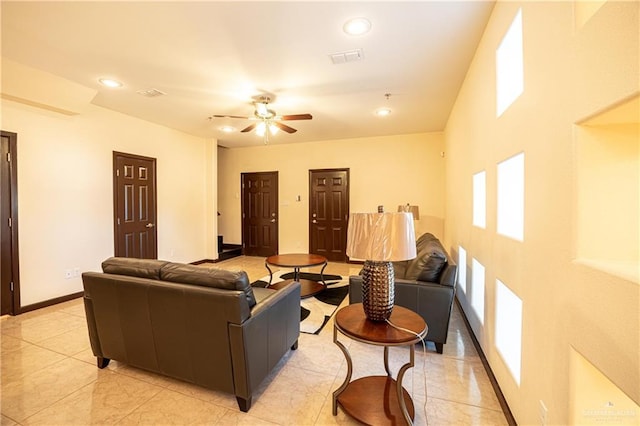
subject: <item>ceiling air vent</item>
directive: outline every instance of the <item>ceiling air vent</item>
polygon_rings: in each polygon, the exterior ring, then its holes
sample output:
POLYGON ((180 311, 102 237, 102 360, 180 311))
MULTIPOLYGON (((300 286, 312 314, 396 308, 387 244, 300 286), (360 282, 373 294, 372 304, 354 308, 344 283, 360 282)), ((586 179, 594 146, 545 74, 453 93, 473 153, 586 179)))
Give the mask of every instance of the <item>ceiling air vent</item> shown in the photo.
POLYGON ((150 89, 146 89, 138 90, 136 93, 146 97, 156 97, 161 96, 167 94, 155 88, 148 88, 150 89))
POLYGON ((363 52, 361 48, 353 50, 331 54, 329 56, 333 64, 341 64, 349 62, 358 61, 363 59, 363 52))

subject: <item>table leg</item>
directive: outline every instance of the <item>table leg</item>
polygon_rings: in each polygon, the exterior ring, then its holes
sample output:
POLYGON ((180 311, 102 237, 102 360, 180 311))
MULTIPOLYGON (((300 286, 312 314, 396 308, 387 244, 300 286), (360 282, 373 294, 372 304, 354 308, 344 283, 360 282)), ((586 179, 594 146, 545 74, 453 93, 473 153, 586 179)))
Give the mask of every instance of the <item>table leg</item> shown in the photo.
POLYGON ((389 365, 389 348, 390 347, 386 346, 384 348, 384 364, 385 370, 388 376, 392 378, 392 374, 389 365))
POLYGON ((269 264, 265 261, 265 266, 269 272, 270 277, 269 278, 269 282, 268 286, 270 286, 272 282, 272 278, 273 274, 272 270, 269 268, 269 264))
POLYGON ((299 282, 300 278, 300 267, 294 267, 294 281, 295 281, 299 282))
POLYGON ((332 407, 332 412, 335 417, 337 414, 337 401, 340 394, 346 389, 349 384, 351 380, 353 370, 351 357, 346 347, 338 340, 337 335, 337 328, 334 324, 333 338, 333 342, 338 346, 345 356, 347 363, 347 374, 344 381, 338 389, 333 392, 332 407))
POLYGON ((321 270, 320 275, 321 281, 324 286, 327 287, 327 285, 324 278, 324 270, 329 262, 325 261, 321 270))
POLYGON ((402 383, 405 372, 410 368, 414 367, 414 354, 415 350, 414 345, 410 345, 410 361, 402 366, 398 372, 398 376, 396 381, 397 387, 397 395, 401 410, 406 421, 408 425, 413 425, 413 421, 409 415, 407 407, 403 395, 403 388, 402 383))

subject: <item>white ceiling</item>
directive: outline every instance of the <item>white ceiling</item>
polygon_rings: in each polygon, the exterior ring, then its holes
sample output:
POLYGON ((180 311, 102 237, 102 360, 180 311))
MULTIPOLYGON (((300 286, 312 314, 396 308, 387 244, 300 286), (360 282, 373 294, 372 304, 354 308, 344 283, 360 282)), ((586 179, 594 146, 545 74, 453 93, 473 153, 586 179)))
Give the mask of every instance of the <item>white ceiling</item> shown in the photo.
POLYGON ((94 104, 199 136, 217 138, 219 145, 230 147, 258 145, 263 141, 254 133, 223 133, 218 128, 227 123, 240 130, 253 122, 239 119, 207 119, 213 114, 252 115, 252 97, 264 93, 276 96, 271 106, 279 115, 311 113, 314 120, 284 122, 299 130, 293 134, 279 133, 268 142, 274 144, 438 131, 443 130, 494 4, 488 1, 368 2, 11 2, 1 2, 2 36, 2 56, 71 80, 98 91, 94 104), (371 32, 361 36, 349 36, 341 30, 348 18, 367 17, 372 23, 371 32), (328 55, 361 48, 364 56, 363 61, 334 65, 328 55), (122 89, 107 89, 97 83, 99 77, 111 77, 124 82, 122 89), (136 91, 150 88, 166 92, 165 96, 149 98, 138 95, 136 91), (394 111, 386 118, 375 117, 373 111, 386 105, 394 111))

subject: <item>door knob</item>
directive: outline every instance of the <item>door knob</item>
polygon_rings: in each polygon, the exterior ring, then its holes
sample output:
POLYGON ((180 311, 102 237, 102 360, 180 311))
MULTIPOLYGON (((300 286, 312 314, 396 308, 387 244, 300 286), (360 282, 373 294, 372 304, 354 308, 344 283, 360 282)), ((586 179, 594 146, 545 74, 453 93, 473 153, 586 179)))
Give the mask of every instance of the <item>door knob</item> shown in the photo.
POLYGON ((274 219, 271 219, 272 224, 273 223, 277 222, 276 221, 275 217, 274 219))
POLYGON ((317 223, 317 220, 314 219, 313 218, 312 223, 316 224, 314 223, 317 223))
POLYGON ((152 223, 148 223, 146 226, 146 228, 153 228, 154 226, 154 224, 152 223))

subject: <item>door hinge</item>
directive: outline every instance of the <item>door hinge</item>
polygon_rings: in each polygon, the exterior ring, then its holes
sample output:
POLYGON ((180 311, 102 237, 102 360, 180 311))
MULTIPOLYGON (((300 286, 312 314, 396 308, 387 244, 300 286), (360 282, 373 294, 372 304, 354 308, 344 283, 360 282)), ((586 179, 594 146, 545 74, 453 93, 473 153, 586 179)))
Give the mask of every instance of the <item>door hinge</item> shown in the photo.
POLYGON ((120 225, 120 218, 117 218, 117 225, 120 225))
POLYGON ((12 282, 10 282, 10 291, 13 292, 14 290, 14 283, 12 282))
POLYGON ((8 219, 8 227, 11 228, 12 226, 12 219, 10 216, 8 219))
POLYGON ((7 162, 11 162, 11 157, 9 151, 6 155, 7 159, 7 162))
POLYGON ((116 176, 119 177, 119 169, 117 169, 116 172, 116 176))

